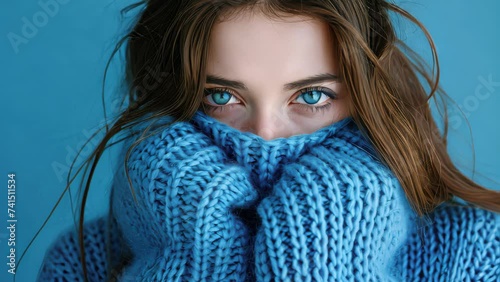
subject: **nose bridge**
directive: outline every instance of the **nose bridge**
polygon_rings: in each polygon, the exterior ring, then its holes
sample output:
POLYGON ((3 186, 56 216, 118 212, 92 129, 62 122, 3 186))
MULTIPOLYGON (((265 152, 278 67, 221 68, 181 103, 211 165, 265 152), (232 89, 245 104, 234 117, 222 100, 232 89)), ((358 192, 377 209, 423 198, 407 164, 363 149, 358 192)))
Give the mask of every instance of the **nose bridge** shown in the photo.
POLYGON ((249 127, 253 133, 262 137, 263 139, 268 140, 274 139, 280 137, 285 137, 286 127, 286 120, 282 117, 282 113, 278 110, 270 107, 265 107, 260 110, 255 112, 250 121, 249 127))

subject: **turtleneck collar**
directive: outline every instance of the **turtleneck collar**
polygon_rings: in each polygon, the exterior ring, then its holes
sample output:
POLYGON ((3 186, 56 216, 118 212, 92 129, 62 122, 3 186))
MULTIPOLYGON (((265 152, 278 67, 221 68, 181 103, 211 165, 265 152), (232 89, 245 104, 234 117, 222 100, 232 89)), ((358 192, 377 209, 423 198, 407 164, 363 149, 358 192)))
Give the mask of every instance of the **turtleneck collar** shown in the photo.
POLYGON ((240 165, 249 170, 253 184, 261 189, 261 193, 269 189, 280 176, 284 164, 294 161, 312 147, 339 134, 340 131, 351 130, 357 130, 352 118, 349 117, 317 130, 313 133, 296 135, 284 138, 283 137, 270 140, 266 140, 255 134, 248 132, 242 132, 228 125, 223 123, 199 110, 195 114, 190 121, 196 128, 213 140, 215 144, 222 149, 230 160, 240 165))

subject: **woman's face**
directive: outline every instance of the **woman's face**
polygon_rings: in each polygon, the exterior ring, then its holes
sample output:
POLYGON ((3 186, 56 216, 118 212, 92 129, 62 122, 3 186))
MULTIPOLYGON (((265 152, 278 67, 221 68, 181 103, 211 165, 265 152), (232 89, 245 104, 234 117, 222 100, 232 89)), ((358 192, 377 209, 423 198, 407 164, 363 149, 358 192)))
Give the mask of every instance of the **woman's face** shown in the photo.
POLYGON ((348 113, 346 86, 338 80, 338 60, 335 56, 335 42, 327 24, 317 21, 296 16, 287 18, 286 22, 277 20, 271 20, 261 14, 246 13, 227 21, 218 22, 212 29, 207 66, 206 91, 204 101, 206 113, 220 121, 241 131, 247 131, 258 135, 267 140, 312 132, 347 117, 348 113))

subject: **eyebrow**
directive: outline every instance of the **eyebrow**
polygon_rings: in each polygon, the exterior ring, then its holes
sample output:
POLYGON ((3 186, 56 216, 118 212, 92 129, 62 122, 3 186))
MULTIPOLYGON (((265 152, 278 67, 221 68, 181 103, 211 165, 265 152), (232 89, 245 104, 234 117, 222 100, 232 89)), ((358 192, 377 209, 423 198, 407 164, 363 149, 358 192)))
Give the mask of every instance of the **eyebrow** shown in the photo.
MULTIPOLYGON (((322 83, 332 81, 338 81, 340 80, 338 76, 330 73, 322 73, 292 82, 285 84, 284 91, 296 90, 314 84, 318 83, 322 83)), ((212 75, 207 75, 206 84, 216 84, 240 90, 248 90, 248 87, 244 83, 240 81, 230 80, 220 76, 212 75)))

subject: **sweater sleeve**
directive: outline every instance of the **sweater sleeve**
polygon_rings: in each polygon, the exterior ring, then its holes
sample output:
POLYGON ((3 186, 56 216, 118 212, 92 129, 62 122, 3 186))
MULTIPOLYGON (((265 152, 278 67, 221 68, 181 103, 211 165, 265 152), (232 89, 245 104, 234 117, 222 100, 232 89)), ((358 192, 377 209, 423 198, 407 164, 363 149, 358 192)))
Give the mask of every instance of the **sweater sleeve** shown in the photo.
MULTIPOLYGON (((128 251, 122 248, 119 231, 114 228, 117 226, 108 225, 108 216, 103 216, 84 223, 84 240, 88 278, 90 282, 105 281, 108 273, 107 249, 106 242, 109 242, 107 238, 107 228, 111 226, 110 239, 110 243, 112 256, 110 261, 113 267, 118 264, 117 258, 121 257, 123 250, 124 254, 128 251)), ((61 234, 52 244, 46 252, 42 265, 38 272, 37 281, 41 282, 68 281, 84 281, 78 241, 78 235, 74 228, 72 228, 61 234)), ((111 271, 111 277, 118 275, 117 271, 111 271)))
POLYGON ((410 281, 498 281, 500 277, 500 214, 473 207, 458 206, 443 204, 430 214, 422 228, 416 229, 404 250, 403 256, 405 264, 405 280, 410 281))
POLYGON ((257 229, 255 248, 255 257, 257 281, 398 281, 401 274, 393 269, 395 254, 403 245, 407 235, 408 223, 405 219, 412 212, 398 182, 391 172, 359 148, 342 140, 336 140, 332 147, 318 146, 292 163, 285 165, 282 175, 271 192, 256 208, 262 220, 262 225, 257 229))
POLYGON ((219 147, 215 146, 207 136, 201 133, 191 124, 184 122, 178 122, 145 140, 132 150, 127 167, 132 184, 132 188, 127 184, 115 186, 113 202, 113 211, 121 228, 124 230, 125 238, 133 253, 133 259, 123 272, 125 277, 134 277, 139 281, 241 281, 245 279, 247 263, 249 238, 248 229, 240 219, 233 214, 233 209, 250 206, 258 197, 248 178, 248 172, 238 165, 228 162, 224 153, 219 147), (133 191, 138 201, 134 203, 133 191))

